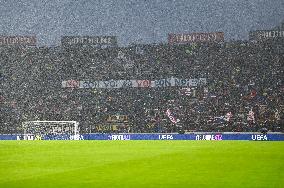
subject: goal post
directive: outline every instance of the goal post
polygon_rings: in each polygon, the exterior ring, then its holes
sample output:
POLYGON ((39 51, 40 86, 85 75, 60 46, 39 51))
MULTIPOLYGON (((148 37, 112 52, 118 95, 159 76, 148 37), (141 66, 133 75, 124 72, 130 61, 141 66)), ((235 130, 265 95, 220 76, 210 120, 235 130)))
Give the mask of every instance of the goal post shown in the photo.
POLYGON ((21 139, 28 140, 43 140, 41 139, 48 140, 78 140, 80 139, 79 130, 79 122, 75 121, 26 121, 22 123, 23 134, 21 138, 21 139))

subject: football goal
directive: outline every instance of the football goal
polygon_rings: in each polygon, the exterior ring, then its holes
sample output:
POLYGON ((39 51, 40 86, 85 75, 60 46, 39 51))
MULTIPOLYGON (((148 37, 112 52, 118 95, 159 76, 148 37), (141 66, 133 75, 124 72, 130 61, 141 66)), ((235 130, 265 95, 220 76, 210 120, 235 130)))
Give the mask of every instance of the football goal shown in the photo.
POLYGON ((41 139, 48 140, 78 140, 80 139, 79 130, 79 123, 76 121, 27 121, 22 123, 23 132, 22 139, 27 140, 43 140, 41 139))

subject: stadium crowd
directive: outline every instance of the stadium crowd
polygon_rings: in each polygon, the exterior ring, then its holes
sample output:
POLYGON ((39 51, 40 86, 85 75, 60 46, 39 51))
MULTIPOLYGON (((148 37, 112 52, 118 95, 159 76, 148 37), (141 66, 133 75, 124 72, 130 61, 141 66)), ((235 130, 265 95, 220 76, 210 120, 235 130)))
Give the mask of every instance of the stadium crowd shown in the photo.
POLYGON ((182 45, 157 44, 135 44, 125 47, 120 46, 100 48, 87 46, 71 47, 62 46, 54 47, 0 46, 0 80, 1 84, 0 95, 0 116, 1 121, 0 132, 5 134, 22 132, 21 123, 25 121, 43 120, 62 121, 79 121, 82 133, 99 132, 177 132, 180 127, 187 131, 257 131, 264 127, 272 131, 284 131, 283 114, 283 75, 284 46, 283 39, 278 40, 255 41, 239 41, 181 44, 182 45), (69 80, 153 80, 173 77, 182 79, 205 78, 207 82, 189 87, 149 87, 111 88, 80 88, 63 86, 63 82, 69 80), (167 110, 171 111, 173 117, 179 120, 174 123, 167 114, 167 110))

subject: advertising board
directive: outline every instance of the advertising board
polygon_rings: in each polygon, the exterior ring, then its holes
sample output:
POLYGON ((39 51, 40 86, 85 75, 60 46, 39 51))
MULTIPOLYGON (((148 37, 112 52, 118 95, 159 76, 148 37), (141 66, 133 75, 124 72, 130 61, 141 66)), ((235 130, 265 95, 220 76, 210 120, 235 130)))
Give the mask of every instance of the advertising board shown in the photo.
POLYGON ((47 135, 40 136, 36 135, 0 135, 0 140, 191 140, 200 141, 204 140, 213 141, 238 140, 249 141, 284 141, 284 134, 278 133, 258 134, 260 133, 228 133, 230 134, 224 133, 197 133, 185 134, 169 133, 165 133, 157 134, 159 133, 145 134, 131 134, 127 133, 121 134, 103 134, 95 133, 93 134, 69 135, 64 134, 60 135, 53 136, 47 135))

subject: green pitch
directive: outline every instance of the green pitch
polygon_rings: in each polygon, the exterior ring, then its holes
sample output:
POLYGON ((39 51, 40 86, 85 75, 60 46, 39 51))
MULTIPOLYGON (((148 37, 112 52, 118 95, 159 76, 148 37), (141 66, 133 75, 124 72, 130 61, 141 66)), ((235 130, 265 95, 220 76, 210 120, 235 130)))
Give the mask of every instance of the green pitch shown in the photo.
POLYGON ((260 187, 267 188, 271 187, 276 188, 284 187, 284 142, 223 141, 109 141, 0 141, 0 188, 7 188, 13 187, 42 188, 114 188, 118 187, 129 188, 138 188, 142 187, 149 188, 165 188, 169 187, 182 188, 214 187, 223 188, 235 187, 246 188, 260 187))

